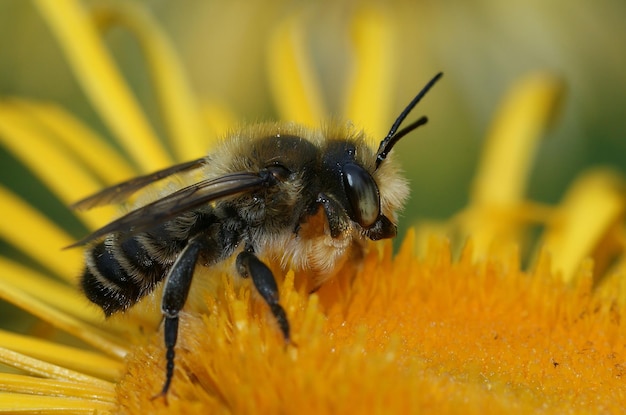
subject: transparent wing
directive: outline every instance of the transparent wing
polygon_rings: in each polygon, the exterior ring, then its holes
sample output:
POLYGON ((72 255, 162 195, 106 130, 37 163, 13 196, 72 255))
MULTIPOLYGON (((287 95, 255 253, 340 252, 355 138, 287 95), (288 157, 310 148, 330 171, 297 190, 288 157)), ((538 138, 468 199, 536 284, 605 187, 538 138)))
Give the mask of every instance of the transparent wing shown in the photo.
POLYGON ((121 231, 140 232, 148 230, 153 227, 188 211, 221 198, 249 192, 265 186, 268 180, 267 176, 263 177, 256 173, 240 172, 230 174, 214 179, 209 179, 198 182, 130 212, 99 229, 77 242, 66 248, 70 248, 85 244, 110 233, 121 231))
POLYGON ((143 176, 136 177, 113 186, 106 188, 99 192, 81 200, 71 205, 71 209, 86 210, 99 206, 117 203, 121 203, 138 190, 150 184, 172 175, 201 167, 206 162, 206 158, 202 158, 175 165, 143 176))

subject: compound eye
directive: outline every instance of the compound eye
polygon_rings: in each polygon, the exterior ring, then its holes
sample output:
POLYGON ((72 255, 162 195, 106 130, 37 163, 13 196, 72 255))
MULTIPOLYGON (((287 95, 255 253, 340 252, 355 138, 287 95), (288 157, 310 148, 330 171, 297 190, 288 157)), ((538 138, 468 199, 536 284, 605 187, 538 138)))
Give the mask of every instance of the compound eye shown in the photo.
POLYGON ((346 164, 343 168, 343 178, 345 191, 355 217, 354 219, 363 227, 367 229, 371 227, 376 221, 380 214, 380 200, 378 188, 374 180, 368 172, 360 166, 353 164, 346 164))

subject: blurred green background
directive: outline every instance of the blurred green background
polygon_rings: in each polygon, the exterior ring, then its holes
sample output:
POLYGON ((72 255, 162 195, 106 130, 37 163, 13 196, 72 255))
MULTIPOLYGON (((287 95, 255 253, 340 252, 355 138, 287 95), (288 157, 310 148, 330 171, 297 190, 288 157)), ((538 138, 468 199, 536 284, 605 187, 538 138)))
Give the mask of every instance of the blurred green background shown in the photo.
MULTIPOLYGON (((394 87, 394 114, 401 109, 429 78, 441 69, 446 75, 418 108, 415 115, 428 114, 431 123, 401 143, 401 162, 411 182, 412 197, 401 223, 403 227, 417 219, 444 219, 465 206, 487 128, 506 91, 517 79, 533 71, 548 71, 562 78, 568 89, 560 116, 540 146, 529 183, 529 196, 536 201, 557 202, 576 175, 591 165, 608 165, 624 172, 626 163, 626 3, 622 0, 602 0, 595 2, 576 0, 451 1, 380 2, 390 9, 398 31, 394 53, 398 73, 394 87)), ((302 11, 314 63, 323 85, 331 116, 341 112, 337 86, 345 79, 345 43, 337 40, 346 36, 348 18, 359 3, 345 2, 218 1, 188 0, 180 2, 151 0, 143 2, 171 38, 185 66, 194 92, 202 99, 220 101, 231 107, 244 120, 255 121, 277 117, 268 86, 264 46, 277 22, 291 13, 302 11)), ((14 96, 60 103, 105 136, 109 135, 75 80, 55 39, 33 5, 24 0, 0 0, 0 99, 14 96)), ((159 131, 163 132, 146 68, 137 43, 123 30, 113 29, 105 36, 126 77, 159 131)), ((45 208, 45 214, 67 225, 77 237, 84 231, 63 206, 6 152, 0 150, 0 181, 30 201, 45 208)))

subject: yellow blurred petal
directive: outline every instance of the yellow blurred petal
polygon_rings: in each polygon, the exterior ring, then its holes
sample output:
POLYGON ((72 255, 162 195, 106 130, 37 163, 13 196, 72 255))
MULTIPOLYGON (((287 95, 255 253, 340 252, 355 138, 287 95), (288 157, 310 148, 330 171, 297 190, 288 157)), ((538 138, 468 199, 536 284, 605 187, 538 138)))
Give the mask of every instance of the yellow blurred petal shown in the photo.
POLYGON ((82 253, 78 250, 62 250, 61 248, 74 242, 74 239, 25 202, 4 188, 0 185, 0 204, 2 208, 3 215, 11 220, 0 220, 0 237, 46 267, 65 280, 72 282, 82 262, 82 253))
POLYGON ((100 115, 122 145, 137 164, 145 171, 152 171, 172 164, 172 160, 166 152, 156 136, 136 100, 121 76, 88 15, 79 2, 71 0, 60 1, 52 0, 37 0, 35 3, 59 42, 78 81, 100 115))
POLYGON ((74 153, 78 159, 106 185, 112 185, 137 175, 137 172, 119 152, 94 131, 88 128, 84 123, 62 108, 54 104, 33 102, 24 100, 12 100, 19 108, 27 112, 50 132, 50 139, 56 139, 70 151, 74 153))
MULTIPOLYGON (((616 309, 618 310, 626 305, 626 241, 622 240, 620 244, 622 255, 616 260, 614 265, 601 277, 596 289, 598 293, 604 300, 608 304, 617 305, 616 309)), ((626 234, 626 230, 622 229, 620 233, 623 238, 626 234)))
POLYGON ((79 349, 63 345, 53 341, 47 341, 28 335, 20 335, 0 330, 0 347, 4 347, 18 353, 24 354, 35 359, 39 359, 58 366, 111 381, 118 379, 123 369, 123 365, 121 361, 112 359, 99 353, 79 349))
POLYGON ((471 196, 473 204, 513 206, 523 199, 528 175, 537 145, 547 127, 555 119, 564 90, 564 85, 559 79, 544 73, 535 73, 527 76, 517 82, 508 93, 493 122, 485 144, 479 170, 475 177, 471 196))
POLYGON ((103 320, 102 311, 88 304, 87 300, 78 295, 78 288, 73 285, 66 285, 54 280, 49 276, 41 274, 30 268, 4 258, 0 256, 0 277, 3 277, 14 287, 21 290, 45 303, 66 313, 80 318, 85 321, 94 324, 100 324, 103 320))
POLYGON ((359 9, 352 22, 352 52, 354 56, 354 68, 347 86, 345 110, 343 114, 360 128, 365 128, 376 141, 375 146, 385 135, 391 126, 392 98, 396 92, 393 87, 396 83, 393 77, 396 72, 396 54, 397 48, 395 44, 394 22, 385 8, 368 5, 359 9))
POLYGON ((111 4, 98 4, 94 15, 96 22, 102 25, 120 25, 127 29, 134 35, 143 51, 153 78, 154 89, 161 108, 161 116, 170 134, 169 139, 175 155, 178 160, 191 160, 203 155, 206 151, 207 140, 200 117, 198 106, 190 89, 186 76, 174 49, 169 40, 146 9, 129 2, 116 2, 111 4))
MULTIPOLYGON (((21 111, 18 106, 5 103, 0 105, 0 142, 53 192, 67 205, 86 195, 94 193, 102 188, 101 184, 85 170, 84 165, 72 152, 68 152, 55 138, 52 131, 47 130, 25 111, 21 111)), ((77 216, 92 228, 102 225, 105 219, 111 217, 113 210, 109 207, 92 211, 77 212, 77 216)))
POLYGON ((564 85, 559 79, 544 73, 534 73, 518 81, 509 92, 492 124, 479 165, 479 170, 474 178, 470 204, 465 213, 461 223, 464 235, 471 236, 475 244, 475 255, 484 256, 491 248, 500 247, 507 249, 519 243, 524 222, 520 219, 535 218, 545 213, 545 209, 539 207, 535 209, 533 204, 523 203, 526 184, 537 144, 546 129, 555 117, 564 91, 564 85))
POLYGON ((266 61, 270 86, 279 115, 282 120, 294 121, 310 126, 318 126, 327 114, 320 93, 321 89, 318 81, 313 74, 313 66, 306 51, 303 29, 304 23, 297 17, 290 17, 277 25, 268 44, 266 61))
POLYGON ((596 263, 595 274, 602 275, 608 263, 623 247, 616 235, 623 232, 623 221, 626 208, 626 199, 624 195, 624 183, 612 172, 604 170, 594 170, 586 173, 575 182, 566 195, 545 232, 541 246, 551 255, 553 269, 561 273, 566 282, 571 280, 585 258, 593 257, 596 263))
POLYGON ((202 107, 202 115, 206 125, 207 135, 209 141, 205 151, 207 151, 211 148, 211 144, 215 142, 215 140, 225 135, 237 125, 237 116, 231 109, 222 104, 215 102, 206 102, 202 107))
POLYGON ((437 221, 430 220, 426 221, 418 221, 415 225, 415 252, 420 255, 426 253, 431 245, 431 239, 434 235, 438 235, 452 237, 454 229, 452 221, 437 221))
POLYGON ((121 345, 108 338, 106 334, 101 332, 97 329, 48 305, 18 289, 10 285, 4 280, 0 278, 0 298, 33 315, 41 320, 82 340, 93 347, 111 356, 118 358, 123 358, 127 353, 127 349, 121 345))

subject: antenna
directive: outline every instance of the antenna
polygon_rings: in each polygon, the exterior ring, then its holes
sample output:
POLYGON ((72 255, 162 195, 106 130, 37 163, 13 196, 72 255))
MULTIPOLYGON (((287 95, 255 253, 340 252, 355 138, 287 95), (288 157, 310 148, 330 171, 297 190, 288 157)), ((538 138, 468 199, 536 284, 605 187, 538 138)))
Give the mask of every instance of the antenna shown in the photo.
POLYGON ((396 119, 389 132, 385 138, 381 142, 376 155, 376 170, 385 159, 396 143, 404 136, 420 126, 426 124, 428 119, 424 116, 397 132, 398 128, 413 109, 438 80, 444 75, 441 71, 433 77, 413 99, 396 119))

